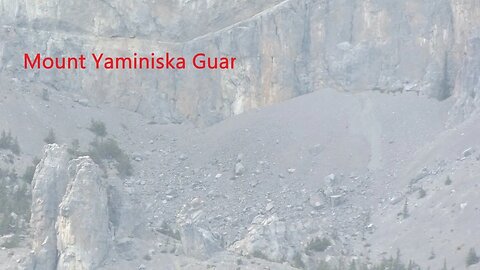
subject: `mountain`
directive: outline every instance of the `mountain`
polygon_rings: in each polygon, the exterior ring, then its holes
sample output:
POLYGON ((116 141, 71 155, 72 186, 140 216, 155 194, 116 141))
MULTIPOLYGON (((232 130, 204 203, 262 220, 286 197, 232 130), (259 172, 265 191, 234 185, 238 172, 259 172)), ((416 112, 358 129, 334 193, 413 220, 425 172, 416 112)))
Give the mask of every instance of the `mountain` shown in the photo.
POLYGON ((476 269, 480 245, 478 196, 480 169, 479 91, 480 83, 480 2, 476 0, 402 1, 346 0, 226 1, 181 0, 132 2, 107 0, 84 3, 76 1, 0 0, 0 130, 0 254, 0 269, 407 269, 476 269), (191 59, 196 53, 237 58, 234 70, 97 70, 24 70, 24 53, 61 57, 95 53, 122 57, 160 55, 166 53, 191 59))

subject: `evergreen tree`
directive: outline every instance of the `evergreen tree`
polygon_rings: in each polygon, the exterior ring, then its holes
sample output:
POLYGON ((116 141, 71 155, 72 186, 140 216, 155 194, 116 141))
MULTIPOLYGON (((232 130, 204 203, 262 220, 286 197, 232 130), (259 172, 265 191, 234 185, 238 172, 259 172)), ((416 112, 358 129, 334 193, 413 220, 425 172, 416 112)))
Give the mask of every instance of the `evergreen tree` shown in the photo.
POLYGON ((480 262, 480 258, 478 257, 474 248, 471 248, 468 253, 467 255, 466 262, 467 267, 478 263, 480 262))

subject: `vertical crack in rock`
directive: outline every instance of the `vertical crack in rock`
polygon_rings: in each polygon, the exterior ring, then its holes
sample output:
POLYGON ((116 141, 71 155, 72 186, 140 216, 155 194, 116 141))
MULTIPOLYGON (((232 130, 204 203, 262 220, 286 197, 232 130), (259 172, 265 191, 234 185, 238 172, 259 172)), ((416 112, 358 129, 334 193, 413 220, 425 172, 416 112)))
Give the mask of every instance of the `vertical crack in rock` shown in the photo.
POLYGON ((58 206, 60 203, 67 186, 68 180, 67 166, 68 162, 68 155, 66 147, 62 147, 54 144, 45 146, 43 158, 36 169, 32 184, 33 185, 32 194, 32 206, 31 225, 33 232, 33 250, 35 255, 34 264, 34 269, 42 270, 55 269, 57 260, 57 234, 55 228, 55 224, 58 214, 58 206))
POLYGON ((104 182, 98 167, 90 157, 83 157, 71 161, 69 167, 70 181, 67 190, 59 207, 60 211, 57 221, 57 248, 59 252, 58 270, 79 270, 96 269, 101 265, 107 254, 109 249, 111 237, 109 228, 108 199, 107 190, 104 182))

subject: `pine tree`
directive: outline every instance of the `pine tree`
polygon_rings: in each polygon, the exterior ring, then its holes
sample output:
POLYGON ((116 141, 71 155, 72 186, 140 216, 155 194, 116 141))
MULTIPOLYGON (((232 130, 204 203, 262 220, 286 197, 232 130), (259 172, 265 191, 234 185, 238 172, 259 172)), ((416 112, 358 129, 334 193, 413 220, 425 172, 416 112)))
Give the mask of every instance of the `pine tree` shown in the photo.
POLYGON ((53 130, 54 129, 50 129, 48 134, 46 138, 45 137, 44 142, 48 144, 52 144, 56 142, 56 136, 53 130))
POLYGON ((452 184, 452 180, 451 180, 450 176, 447 176, 447 178, 445 182, 445 186, 446 184, 447 186, 452 184))
POLYGON ((467 256, 466 261, 466 265, 467 267, 478 263, 480 262, 480 258, 478 257, 474 248, 471 248, 468 253, 467 256))

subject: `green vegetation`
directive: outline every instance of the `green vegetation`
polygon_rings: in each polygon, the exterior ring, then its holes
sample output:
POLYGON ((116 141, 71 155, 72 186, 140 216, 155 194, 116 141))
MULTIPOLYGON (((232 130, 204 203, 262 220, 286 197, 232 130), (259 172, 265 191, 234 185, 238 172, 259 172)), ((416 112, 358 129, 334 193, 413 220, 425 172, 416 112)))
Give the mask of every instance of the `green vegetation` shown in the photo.
MULTIPOLYGON (((395 258, 391 257, 387 259, 385 258, 380 261, 380 263, 374 264, 363 262, 356 260, 352 260, 349 262, 341 258, 336 261, 326 261, 322 260, 316 263, 316 266, 312 269, 327 270, 421 270, 420 266, 411 260, 406 263, 401 260, 400 251, 397 251, 395 258)), ((293 266, 301 269, 305 269, 306 267, 302 260, 300 254, 295 254, 293 258, 292 265, 293 266)), ((252 254, 252 256, 263 259, 260 252, 256 252, 260 254, 252 254)))
POLYGON ((181 240, 179 231, 175 230, 173 230, 169 224, 167 222, 163 221, 159 229, 159 232, 163 234, 171 237, 172 238, 180 241, 181 240))
POLYGON ((331 241, 328 239, 324 237, 320 238, 317 237, 311 241, 307 244, 306 250, 309 251, 320 252, 324 252, 328 247, 332 245, 331 241))
POLYGON ((450 176, 447 176, 446 180, 445 181, 445 185, 447 185, 447 186, 452 184, 452 180, 451 180, 450 176))
POLYGON ((257 250, 255 250, 251 255, 253 256, 251 257, 260 258, 258 259, 268 260, 268 259, 261 251, 257 250))
MULTIPOLYGON (((13 166, 10 168, 0 168, 0 235, 15 233, 22 230, 20 223, 29 219, 30 214, 30 198, 27 194, 27 184, 19 180, 17 172, 13 166)), ((13 155, 20 155, 20 147, 17 138, 12 136, 11 132, 2 131, 0 138, 0 149, 12 151, 5 156, 8 158, 7 163, 13 165, 15 160, 13 155)), ((9 244, 15 245, 16 241, 13 237, 9 244)))
POLYGON ((81 152, 80 151, 80 143, 78 139, 74 139, 73 141, 72 139, 71 145, 67 150, 67 152, 71 155, 76 157, 80 156, 81 152))
POLYGON ((84 156, 89 156, 103 169, 106 174, 107 170, 107 163, 112 162, 120 177, 126 177, 132 175, 133 168, 129 157, 120 147, 115 139, 111 138, 104 139, 107 134, 107 132, 105 123, 91 119, 91 125, 88 129, 97 136, 90 142, 88 150, 85 152, 80 151, 80 143, 78 139, 73 140, 68 150, 69 154, 75 157, 84 156))
POLYGON ((28 221, 30 214, 30 198, 27 194, 27 185, 18 181, 18 176, 14 169, 10 170, 0 170, 0 235, 2 235, 19 232, 22 228, 19 226, 21 219, 28 221))
POLYGON ((466 265, 467 267, 478 263, 480 262, 480 258, 478 257, 474 248, 471 248, 468 253, 466 259, 466 265))
POLYGON ((0 149, 10 150, 13 154, 18 155, 20 154, 20 147, 17 138, 12 136, 10 131, 8 131, 8 132, 2 131, 0 138, 0 149))
POLYGON ((421 188, 420 188, 418 192, 418 198, 421 199, 425 197, 426 196, 426 192, 425 189, 421 188))
POLYGON ((428 260, 432 260, 435 259, 436 255, 433 249, 433 247, 430 253, 430 257, 429 255, 428 260))
POLYGON ((48 135, 44 138, 44 142, 48 144, 52 144, 57 142, 56 136, 53 130, 54 129, 50 129, 48 135))
POLYGON ((114 165, 118 172, 121 177, 131 176, 132 172, 132 167, 130 159, 118 145, 118 144, 114 139, 100 140, 94 139, 90 144, 88 155, 98 164, 102 165, 104 160, 109 161, 114 161, 116 165, 114 165))
POLYGON ((22 180, 27 183, 31 184, 31 183, 33 179, 36 168, 36 167, 40 161, 40 159, 36 157, 32 160, 32 165, 31 165, 26 168, 24 173, 22 177, 22 180))
POLYGON ((105 122, 94 120, 92 118, 90 126, 88 129, 98 137, 106 137, 107 133, 105 122))

